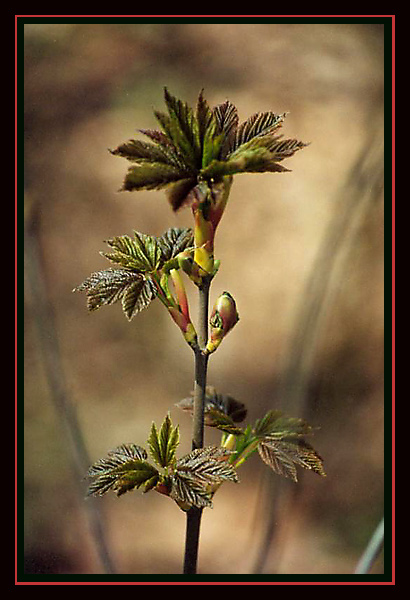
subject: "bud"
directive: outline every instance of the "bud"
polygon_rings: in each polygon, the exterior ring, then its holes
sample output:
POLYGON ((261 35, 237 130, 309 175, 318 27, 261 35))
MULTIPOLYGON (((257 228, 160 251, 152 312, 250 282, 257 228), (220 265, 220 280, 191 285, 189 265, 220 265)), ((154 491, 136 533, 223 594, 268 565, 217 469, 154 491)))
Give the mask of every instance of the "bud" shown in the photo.
POLYGON ((234 326, 238 322, 239 318, 236 307, 235 301, 231 295, 227 292, 223 292, 216 301, 210 318, 210 326, 211 330, 210 334, 210 338, 206 347, 206 354, 209 354, 215 351, 220 344, 222 340, 234 326))
POLYGON ((189 318, 185 315, 178 309, 174 307, 168 307, 168 311, 175 322, 179 327, 187 343, 194 349, 197 347, 197 336, 196 331, 192 323, 189 318))
POLYGON ((221 219, 227 203, 232 182, 232 176, 225 176, 221 180, 216 182, 212 180, 208 183, 204 181, 200 182, 193 191, 193 196, 192 209, 195 223, 194 230, 195 251, 194 260, 207 274, 214 275, 215 268, 214 261, 214 241, 216 229, 221 219))
MULTIPOLYGON (((190 278, 193 282, 199 286, 201 286, 203 277, 208 274, 202 269, 199 266, 193 259, 191 251, 185 250, 177 255, 177 261, 179 266, 190 278)), ((216 261, 214 262, 218 263, 221 261, 216 261)))

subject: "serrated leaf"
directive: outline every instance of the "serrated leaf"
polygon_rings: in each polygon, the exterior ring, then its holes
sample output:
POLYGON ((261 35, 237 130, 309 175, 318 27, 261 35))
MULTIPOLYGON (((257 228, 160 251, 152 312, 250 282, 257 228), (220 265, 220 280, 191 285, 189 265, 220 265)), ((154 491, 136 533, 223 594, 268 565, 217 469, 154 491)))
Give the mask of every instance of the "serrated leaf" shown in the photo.
POLYGON ((92 481, 88 489, 88 495, 102 495, 111 490, 116 492, 118 496, 137 487, 144 485, 154 487, 154 480, 158 481, 159 475, 157 470, 150 463, 146 462, 147 454, 143 448, 134 444, 124 444, 109 452, 107 457, 101 459, 91 466, 86 476, 92 481))
POLYGON ((225 158, 228 153, 233 150, 239 121, 237 109, 230 101, 227 101, 217 106, 212 110, 215 117, 219 131, 224 133, 224 140, 220 158, 225 158))
POLYGON ((196 133, 196 119, 193 111, 186 102, 183 102, 175 97, 165 88, 164 91, 164 96, 170 117, 170 123, 168 127, 168 132, 175 145, 181 150, 188 164, 195 168, 200 164, 201 154, 201 149, 198 143, 198 139, 196 133))
POLYGON ((208 447, 194 450, 190 453, 178 460, 175 465, 175 469, 171 481, 171 489, 170 496, 179 503, 186 504, 200 508, 208 506, 212 506, 212 497, 215 487, 226 481, 238 482, 239 481, 235 468, 227 462, 232 452, 222 447, 208 447))
POLYGON ((138 273, 124 269, 110 269, 102 271, 94 272, 80 285, 72 291, 85 291, 87 295, 87 307, 89 311, 94 311, 105 305, 110 305, 122 300, 122 307, 126 316, 130 320, 139 312, 148 306, 157 294, 157 289, 151 280, 138 273))
POLYGON ((122 308, 129 321, 140 312, 149 306, 152 301, 157 295, 157 289, 154 283, 148 278, 144 278, 141 284, 139 281, 129 285, 124 291, 122 298, 122 308))
POLYGON ((185 167, 171 165, 160 162, 146 162, 129 168, 124 181, 122 191, 129 191, 146 189, 149 190, 160 189, 179 180, 192 176, 192 171, 185 167))
POLYGON ((181 252, 190 247, 193 247, 194 241, 193 232, 191 228, 170 228, 157 240, 161 250, 161 257, 163 262, 169 261, 177 256, 181 252))
POLYGON ((115 150, 111 151, 112 154, 120 156, 132 162, 143 164, 147 162, 156 163, 163 163, 181 169, 182 165, 177 155, 171 146, 166 144, 154 144, 132 139, 117 147, 115 150))
POLYGON ((322 476, 326 475, 323 466, 323 460, 313 447, 305 441, 304 436, 311 434, 314 429, 302 419, 285 416, 281 411, 269 411, 264 417, 256 422, 253 432, 255 436, 259 440, 257 448, 261 459, 277 473, 297 482, 297 466, 312 470, 322 476))
POLYGON ((291 479, 297 483, 297 475, 296 466, 311 470, 322 476, 327 476, 323 468, 322 459, 317 453, 312 446, 302 439, 271 439, 267 438, 258 443, 258 451, 263 461, 277 473, 291 479))
POLYGON ((242 434, 243 430, 235 425, 233 419, 229 416, 220 411, 215 408, 211 408, 206 411, 205 420, 205 425, 216 428, 221 431, 231 434, 238 435, 242 434))
POLYGON ((127 235, 119 236, 109 239, 106 243, 115 250, 111 253, 102 253, 107 259, 128 269, 133 269, 142 272, 151 272, 157 269, 161 258, 161 249, 156 238, 152 236, 134 231, 134 239, 127 235))
MULTIPOLYGON (((234 423, 240 422, 244 420, 247 414, 247 410, 244 404, 236 400, 231 396, 218 393, 213 386, 207 386, 206 390, 204 410, 205 420, 205 424, 211 426, 218 427, 217 422, 222 423, 223 416, 218 417, 218 412, 228 417, 224 424, 234 426, 234 423)), ((177 407, 193 415, 193 391, 190 397, 186 398, 175 404, 177 407)))
POLYGON ((238 149, 242 145, 259 136, 263 136, 268 134, 272 135, 281 126, 286 115, 284 114, 276 114, 270 111, 265 113, 259 112, 251 116, 244 122, 236 128, 236 133, 233 145, 234 150, 238 149))
POLYGON ((313 428, 304 420, 300 418, 291 417, 284 415, 282 411, 278 410, 272 410, 267 412, 265 416, 256 421, 254 428, 255 435, 262 438, 267 436, 278 439, 293 437, 299 438, 313 433, 313 428))
POLYGON ((148 443, 151 455, 157 464, 164 468, 172 465, 175 461, 175 453, 179 443, 179 427, 173 427, 169 415, 167 415, 159 431, 153 422, 148 443))

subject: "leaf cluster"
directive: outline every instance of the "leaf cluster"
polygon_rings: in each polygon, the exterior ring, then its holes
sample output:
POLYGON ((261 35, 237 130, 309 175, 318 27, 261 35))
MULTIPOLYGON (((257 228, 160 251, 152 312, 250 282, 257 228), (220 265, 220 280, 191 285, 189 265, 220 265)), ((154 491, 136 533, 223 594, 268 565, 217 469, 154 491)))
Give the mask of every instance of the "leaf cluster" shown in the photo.
MULTIPOLYGON (((313 428, 303 419, 288 416, 277 410, 268 411, 265 416, 255 422, 253 426, 249 425, 244 429, 236 425, 246 417, 246 407, 231 397, 218 394, 214 387, 208 386, 205 401, 205 424, 218 429, 225 433, 222 444, 229 444, 234 450, 229 461, 237 467, 257 451, 260 457, 275 473, 297 481, 297 467, 301 467, 312 471, 322 476, 326 475, 321 457, 310 444, 306 441, 305 437, 313 434, 313 428), (235 437, 234 444, 231 437, 235 437), (230 439, 225 436, 229 433, 230 439)), ((190 413, 194 412, 192 398, 187 398, 177 403, 178 407, 190 413)))
POLYGON ((84 291, 87 296, 87 307, 89 311, 94 311, 105 305, 109 305, 121 301, 123 312, 129 320, 148 306, 158 296, 158 286, 156 282, 160 276, 161 270, 181 252, 193 246, 193 233, 191 228, 171 228, 159 237, 152 236, 134 231, 134 238, 127 235, 114 237, 106 242, 112 251, 100 253, 117 267, 94 272, 72 291, 84 291))
POLYGON ((211 109, 203 96, 203 91, 200 92, 195 109, 175 97, 165 87, 164 96, 167 112, 154 111, 155 116, 160 126, 160 130, 142 129, 138 130, 149 138, 150 142, 131 139, 110 152, 124 158, 132 163, 128 170, 121 190, 159 189, 167 187, 169 201, 175 211, 189 201, 192 189, 202 180, 209 182, 239 173, 254 172, 281 172, 289 170, 279 164, 307 144, 294 139, 283 139, 277 133, 283 122, 286 115, 269 111, 256 113, 240 124, 237 109, 229 100, 211 109))
POLYGON ((156 466, 147 461, 148 454, 145 449, 134 444, 123 444, 90 467, 87 476, 92 480, 88 489, 88 495, 102 495, 111 490, 119 496, 140 487, 144 493, 154 489, 169 496, 185 511, 194 506, 200 508, 212 505, 212 497, 216 487, 225 481, 239 482, 234 466, 228 462, 231 452, 224 448, 212 446, 195 450, 179 459, 175 456, 179 442, 179 426, 174 427, 168 414, 159 429, 153 423, 147 443, 150 455, 156 466))

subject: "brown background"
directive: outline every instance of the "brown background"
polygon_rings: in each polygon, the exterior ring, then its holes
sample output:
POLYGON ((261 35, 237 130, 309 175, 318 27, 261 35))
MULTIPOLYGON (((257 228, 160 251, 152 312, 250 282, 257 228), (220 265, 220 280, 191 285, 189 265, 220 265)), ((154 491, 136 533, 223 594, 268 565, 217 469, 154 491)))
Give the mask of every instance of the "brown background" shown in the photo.
MULTIPOLYGON (((235 296, 241 320, 210 362, 209 382, 248 405, 250 423, 272 408, 280 408, 319 427, 313 443, 325 460, 326 480, 306 471, 297 486, 269 472, 256 455, 240 469, 241 485, 227 484, 217 493, 213 510, 205 510, 200 551, 200 574, 350 574, 383 513, 384 478, 383 337, 383 26, 370 24, 278 23, 51 24, 25 24, 25 199, 26 203, 25 386, 25 568, 28 573, 104 573, 89 517, 101 509, 104 533, 116 571, 123 574, 180 574, 186 518, 174 503, 154 492, 84 501, 84 457, 66 425, 73 405, 90 462, 122 442, 145 443, 153 419, 159 425, 168 410, 181 429, 181 454, 190 448, 191 419, 173 406, 190 393, 193 379, 193 355, 158 301, 129 324, 117 304, 88 315, 84 296, 70 292, 93 271, 110 266, 100 253, 109 237, 140 231, 158 236, 170 226, 190 226, 190 210, 173 215, 162 192, 118 193, 127 167, 126 161, 110 155, 107 149, 138 135, 136 129, 157 127, 152 109, 164 110, 163 87, 193 105, 202 87, 211 106, 230 99, 238 108, 241 121, 257 111, 289 112, 282 133, 312 143, 287 162, 291 174, 237 175, 216 240, 216 252, 222 266, 210 292, 212 300, 227 289, 235 296)), ((218 436, 210 430, 206 442, 218 443, 218 436)), ((381 558, 372 572, 384 572, 381 558)), ((193 315, 197 297, 191 295, 193 315)))

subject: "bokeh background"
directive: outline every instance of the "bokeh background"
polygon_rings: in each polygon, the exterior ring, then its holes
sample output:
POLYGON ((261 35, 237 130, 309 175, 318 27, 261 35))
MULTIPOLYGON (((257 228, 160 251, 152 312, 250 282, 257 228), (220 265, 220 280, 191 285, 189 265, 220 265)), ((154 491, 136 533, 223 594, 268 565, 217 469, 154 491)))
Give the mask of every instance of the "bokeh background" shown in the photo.
MULTIPOLYGON (((159 425, 168 410, 181 429, 181 454, 190 450, 191 421, 173 405, 190 394, 193 384, 193 355, 158 301, 129 323, 117 304, 88 315, 85 296, 71 291, 93 271, 110 266, 100 254, 108 238, 137 231, 158 235, 171 226, 191 226, 191 212, 171 213, 162 191, 119 193, 128 163, 107 151, 137 134, 137 128, 157 128, 153 109, 164 110, 163 87, 193 105, 202 87, 211 106, 230 99, 238 108, 241 121, 257 111, 289 112, 282 133, 312 143, 287 162, 290 174, 237 175, 215 245, 222 266, 210 292, 212 301, 226 288, 235 296, 241 320, 210 362, 209 384, 247 404, 250 423, 273 407, 306 419, 318 428, 313 443, 325 460, 327 479, 303 472, 298 485, 276 476, 255 456, 240 469, 241 485, 225 484, 203 517, 199 570, 200 574, 351 574, 384 511, 383 200, 383 158, 384 30, 378 24, 276 23, 55 23, 45 21, 24 26, 25 236, 25 489, 24 494, 25 572, 36 574, 180 574, 183 556, 186 517, 170 499, 155 493, 84 500, 86 485, 82 478, 87 466, 124 441, 145 444, 153 419, 159 425)), ((207 431, 206 443, 219 443, 214 431, 207 431)), ((382 554, 371 572, 383 573, 382 554)), ((196 295, 191 294, 192 311, 195 315, 196 295)))

